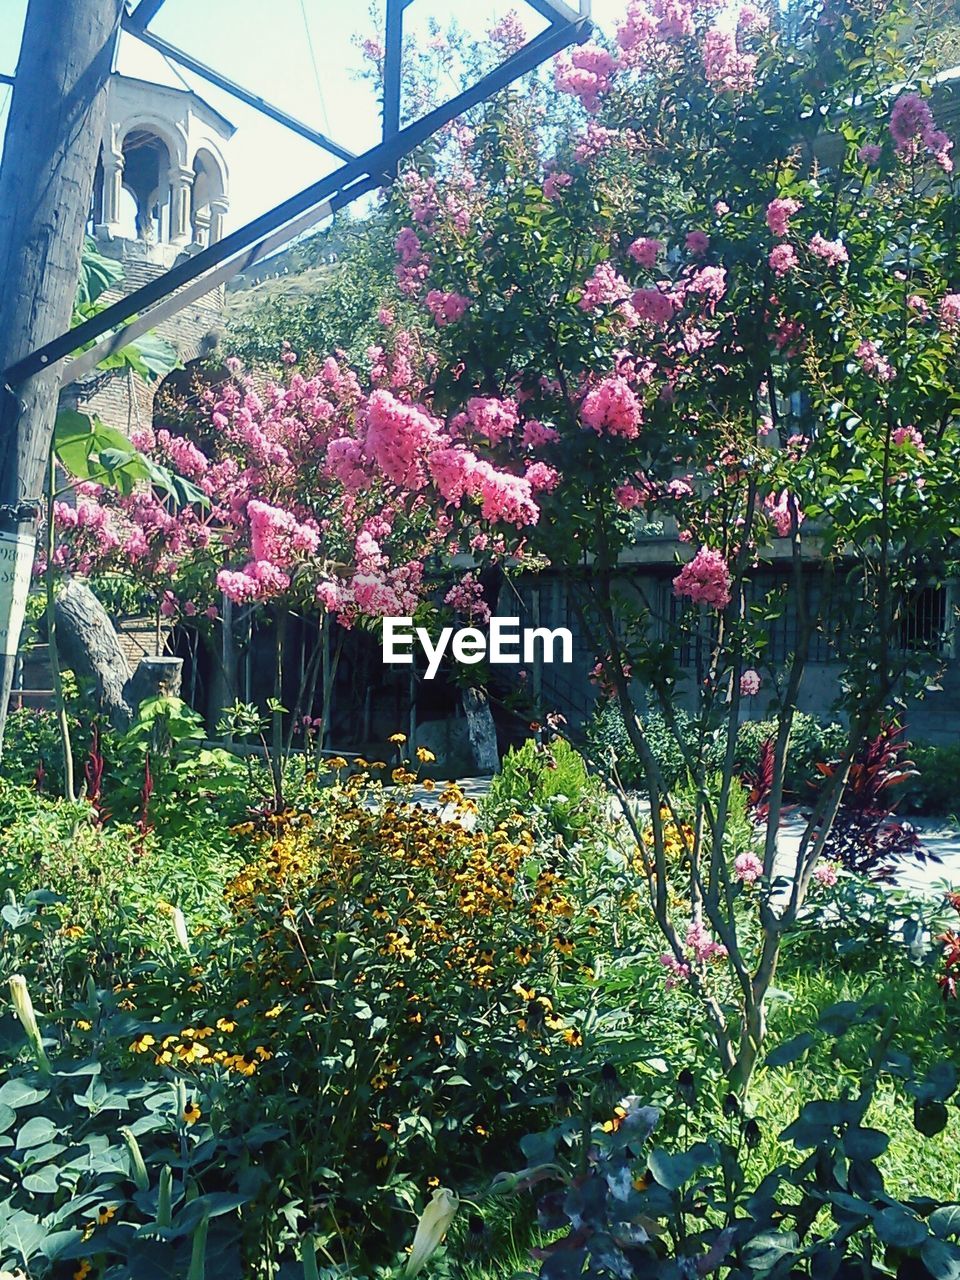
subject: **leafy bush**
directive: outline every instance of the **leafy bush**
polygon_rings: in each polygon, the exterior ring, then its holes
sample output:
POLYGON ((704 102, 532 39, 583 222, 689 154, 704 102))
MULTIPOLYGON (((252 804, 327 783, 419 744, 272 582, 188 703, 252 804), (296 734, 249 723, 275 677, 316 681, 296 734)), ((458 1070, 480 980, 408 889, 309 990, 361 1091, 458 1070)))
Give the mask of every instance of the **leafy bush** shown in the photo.
POLYGON ((32 785, 41 790, 55 794, 61 792, 64 784, 62 742, 55 714, 47 709, 22 707, 10 711, 7 721, 0 768, 0 777, 18 784, 32 785))
MULTIPOLYGON (((792 727, 785 785, 794 795, 803 795, 817 775, 817 764, 834 760, 844 744, 844 727, 834 722, 823 726, 814 716, 796 711, 792 727)), ((602 706, 588 725, 586 732, 591 757, 599 762, 608 758, 610 751, 614 753, 620 778, 627 787, 640 789, 644 786, 643 772, 627 733, 619 703, 609 701, 602 706)), ((641 718, 643 729, 668 790, 674 788, 687 772, 686 759, 694 754, 694 732, 688 714, 678 709, 676 716, 680 739, 671 731, 660 713, 651 710, 641 718)), ((764 743, 778 734, 776 720, 744 721, 737 734, 736 768, 743 774, 756 770, 764 743)), ((722 765, 722 746, 712 741, 707 746, 706 761, 709 768, 716 769, 722 765)))
POLYGON ((484 820, 494 824, 514 814, 523 815, 526 822, 535 826, 539 822, 545 830, 558 833, 569 843, 576 842, 603 824, 604 790, 598 780, 590 775, 582 757, 568 742, 561 738, 555 738, 547 744, 539 744, 532 739, 527 740, 521 748, 508 751, 483 803, 484 820))
POLYGON ((960 746, 947 746, 914 742, 911 747, 911 753, 916 773, 902 785, 902 807, 908 812, 937 815, 952 815, 960 812, 960 746))
MULTIPOLYGON (((619 704, 614 701, 606 701, 585 728, 589 755, 602 767, 608 768, 611 754, 621 781, 629 789, 641 789, 644 785, 642 766, 630 741, 619 704)), ((643 729, 667 789, 673 788, 685 774, 687 767, 683 751, 660 713, 654 711, 646 714, 642 720, 643 729)), ((689 738, 689 719, 684 711, 677 711, 677 721, 681 739, 689 738)))
MULTIPOLYGON (((888 1192, 878 1165, 891 1139, 872 1123, 871 1110, 881 1079, 892 1080, 913 1100, 913 1126, 923 1136, 937 1135, 948 1123, 947 1105, 957 1088, 956 1067, 942 1061, 922 1076, 906 1055, 892 1048, 889 1028, 875 1025, 887 1012, 848 1004, 826 1010, 817 1028, 774 1051, 767 1059, 771 1067, 797 1062, 818 1039, 840 1040, 867 1030, 857 1093, 808 1101, 779 1137, 795 1153, 766 1175, 759 1174, 754 1156, 763 1131, 735 1094, 725 1096, 720 1122, 706 1125, 707 1137, 676 1151, 650 1141, 661 1122, 661 1109, 632 1093, 613 1107, 595 1094, 585 1096, 573 1113, 521 1142, 527 1166, 520 1173, 500 1175, 493 1188, 500 1193, 538 1188, 538 1224, 554 1238, 534 1252, 541 1280, 586 1276, 595 1280, 700 1276, 729 1269, 738 1276, 916 1275, 948 1280, 960 1270, 960 1219, 956 1205, 939 1205, 916 1187, 916 1195, 901 1200, 888 1192)), ((697 1111, 697 1080, 687 1069, 679 1077, 672 1106, 697 1111)))
MULTIPOLYGON (((816 717, 797 710, 792 721, 785 787, 795 795, 804 796, 808 790, 809 784, 817 778, 817 765, 835 760, 845 744, 845 729, 838 723, 821 724, 816 717)), ((776 720, 746 721, 739 727, 737 739, 737 767, 744 770, 756 767, 764 741, 777 736, 778 726, 776 720)))

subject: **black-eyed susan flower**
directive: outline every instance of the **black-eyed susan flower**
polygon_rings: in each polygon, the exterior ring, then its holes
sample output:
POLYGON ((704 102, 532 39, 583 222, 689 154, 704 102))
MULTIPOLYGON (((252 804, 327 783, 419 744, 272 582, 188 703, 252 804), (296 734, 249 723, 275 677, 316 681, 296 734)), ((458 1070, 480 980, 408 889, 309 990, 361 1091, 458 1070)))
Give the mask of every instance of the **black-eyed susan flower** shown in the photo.
POLYGON ((83 1259, 73 1273, 73 1280, 87 1280, 93 1269, 92 1265, 88 1259, 83 1259))
POLYGON ((406 734, 398 732, 389 736, 388 741, 396 745, 403 745, 407 740, 406 734))
POLYGON ((226 1034, 230 1034, 236 1029, 237 1023, 235 1020, 229 1017, 222 1017, 217 1020, 216 1025, 217 1029, 226 1034))
POLYGON ((419 762, 424 763, 432 763, 436 761, 436 755, 426 747, 420 746, 422 747, 417 748, 416 755, 419 762))
POLYGON ((201 1117, 201 1109, 194 1099, 189 1099, 182 1112, 182 1120, 187 1125, 194 1125, 201 1117))
POLYGON ((133 1040, 128 1047, 129 1051, 138 1054, 146 1052, 157 1043, 155 1037, 147 1033, 139 1033, 133 1040))
POLYGON ((115 1206, 105 1204, 100 1206, 97 1213, 97 1225, 102 1226, 108 1224, 116 1215, 117 1210, 115 1206))

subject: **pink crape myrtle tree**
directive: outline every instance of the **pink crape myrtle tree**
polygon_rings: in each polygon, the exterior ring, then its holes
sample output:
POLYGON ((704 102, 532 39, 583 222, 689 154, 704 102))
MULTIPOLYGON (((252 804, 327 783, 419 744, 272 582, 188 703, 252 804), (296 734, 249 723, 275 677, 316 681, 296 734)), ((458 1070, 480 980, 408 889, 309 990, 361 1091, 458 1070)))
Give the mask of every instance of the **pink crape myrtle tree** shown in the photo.
POLYGON ((905 30, 898 7, 858 1, 795 9, 789 31, 778 13, 746 4, 732 15, 710 0, 633 0, 612 39, 563 54, 555 66, 555 90, 582 110, 575 130, 519 135, 509 108, 441 166, 433 154, 405 175, 394 197, 396 284, 405 306, 417 305, 438 357, 424 392, 450 439, 433 463, 446 503, 467 499, 459 477, 475 475, 477 440, 509 475, 523 477, 542 513, 528 529, 530 550, 566 571, 581 621, 598 654, 597 678, 619 706, 645 776, 649 818, 622 792, 624 814, 639 845, 652 912, 664 937, 664 978, 702 1001, 725 1072, 746 1088, 765 1036, 765 1007, 783 941, 809 899, 837 878, 828 843, 859 747, 936 669, 937 653, 898 642, 918 592, 953 570, 957 545, 960 283, 952 143, 939 127, 926 80, 922 25, 905 30), (836 663, 846 744, 810 809, 795 863, 778 853, 787 768, 800 685, 816 644, 836 663), (753 777, 748 845, 734 837, 747 800, 735 751, 746 700, 765 706, 777 725, 753 777), (623 558, 645 538, 676 532, 670 609, 631 582, 623 558), (682 800, 666 786, 638 712, 658 710, 684 756, 688 783, 682 800), (787 656, 769 657, 772 628, 789 631, 787 656), (780 568, 775 588, 762 587, 765 565, 780 568), (675 833, 683 842, 682 860, 667 855, 675 833))
MULTIPOLYGON (((522 562, 526 537, 539 518, 536 486, 519 470, 506 469, 487 458, 489 439, 466 418, 455 427, 433 414, 422 374, 431 367, 430 355, 384 311, 389 340, 371 353, 362 375, 332 356, 305 374, 288 348, 281 357, 288 372, 282 382, 255 379, 229 360, 231 378, 216 390, 205 390, 188 434, 153 428, 135 432, 130 442, 147 462, 187 481, 200 501, 176 503, 149 481, 123 487, 81 482, 74 503, 56 502, 54 566, 67 575, 126 574, 152 590, 164 618, 198 627, 228 626, 244 612, 270 614, 277 627, 277 693, 283 658, 283 622, 292 612, 317 623, 321 637, 299 688, 292 724, 313 706, 326 626, 373 627, 385 616, 413 616, 431 603, 468 614, 476 610, 475 576, 451 565, 465 552, 473 566, 504 558, 522 562)), ((324 672, 324 714, 333 672, 324 672)))

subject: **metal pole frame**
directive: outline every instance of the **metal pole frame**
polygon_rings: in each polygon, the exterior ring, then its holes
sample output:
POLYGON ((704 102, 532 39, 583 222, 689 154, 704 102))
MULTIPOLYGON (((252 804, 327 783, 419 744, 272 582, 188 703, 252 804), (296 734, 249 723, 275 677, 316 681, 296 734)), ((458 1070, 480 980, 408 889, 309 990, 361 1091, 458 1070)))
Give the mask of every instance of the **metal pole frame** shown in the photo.
MULTIPOLYGON (((3 373, 0 385, 10 392, 31 377, 47 371, 89 343, 96 343, 67 368, 72 380, 90 371, 103 356, 119 349, 206 292, 383 181, 400 159, 452 120, 495 93, 570 44, 587 41, 592 30, 589 14, 590 0, 580 0, 581 12, 571 21, 558 19, 472 86, 413 123, 390 133, 393 112, 399 113, 397 59, 402 52, 402 13, 413 0, 387 0, 394 67, 389 82, 392 101, 385 101, 383 141, 359 157, 352 158, 330 174, 110 306, 102 312, 32 352, 3 373)), ((557 0, 527 0, 539 10, 574 12, 557 0)), ((155 12, 165 0, 141 0, 155 12)))

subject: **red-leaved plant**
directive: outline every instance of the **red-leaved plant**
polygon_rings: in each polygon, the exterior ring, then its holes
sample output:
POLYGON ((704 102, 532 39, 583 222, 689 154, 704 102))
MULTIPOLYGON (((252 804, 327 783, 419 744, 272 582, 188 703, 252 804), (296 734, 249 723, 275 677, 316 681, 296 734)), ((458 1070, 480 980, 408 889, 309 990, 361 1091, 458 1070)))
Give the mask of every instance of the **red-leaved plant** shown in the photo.
MULTIPOLYGON (((912 824, 895 818, 896 797, 893 789, 917 773, 912 762, 904 757, 910 745, 904 738, 905 730, 894 722, 883 725, 876 737, 868 740, 852 762, 843 800, 823 850, 823 857, 840 862, 849 871, 882 881, 892 879, 898 864, 905 859, 940 861, 925 848, 912 824)), ((837 764, 818 764, 817 769, 826 781, 834 778, 837 764)))

